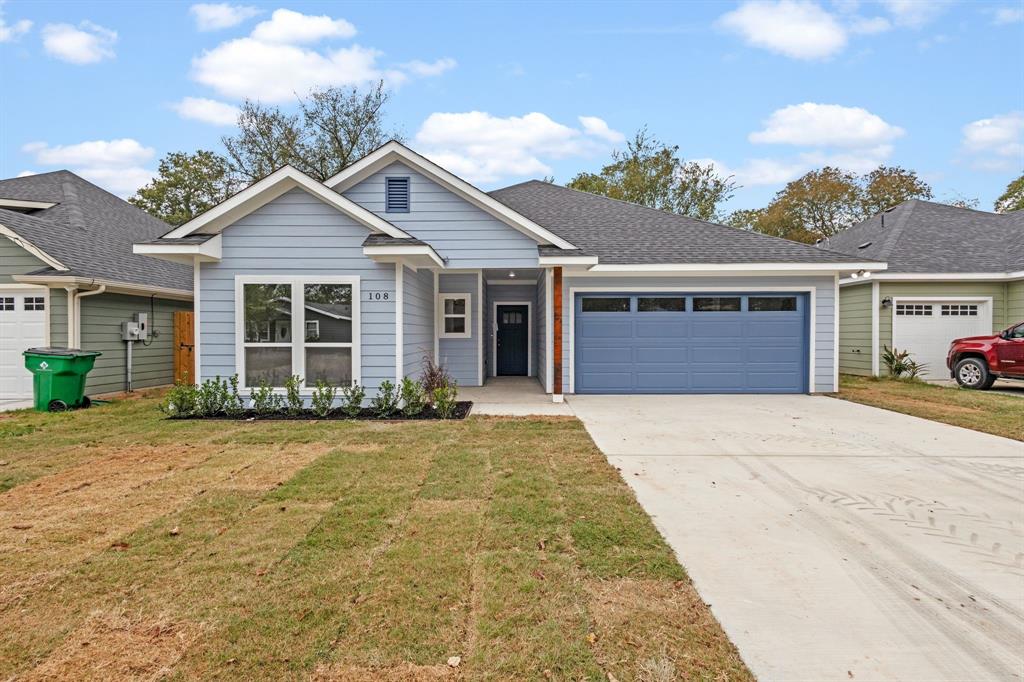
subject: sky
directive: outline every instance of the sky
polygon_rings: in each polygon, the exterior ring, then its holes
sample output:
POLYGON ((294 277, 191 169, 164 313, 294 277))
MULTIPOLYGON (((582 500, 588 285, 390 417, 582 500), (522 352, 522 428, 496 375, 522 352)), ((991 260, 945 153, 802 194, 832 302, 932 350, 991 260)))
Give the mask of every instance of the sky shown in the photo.
POLYGON ((220 137, 231 133, 237 105, 247 98, 290 108, 315 85, 365 86, 382 79, 393 94, 387 121, 412 147, 485 190, 550 175, 563 184, 582 171, 597 171, 643 125, 686 158, 712 164, 741 185, 726 209, 763 207, 786 182, 827 163, 861 174, 883 163, 912 169, 933 186, 937 200, 977 199, 984 210, 1024 168, 1024 0, 965 2, 767 0, 739 2, 478 2, 441 3, 423 2, 58 2, 9 0, 0 6, 0 177, 67 168, 124 197, 148 182, 165 153, 221 148, 220 137))

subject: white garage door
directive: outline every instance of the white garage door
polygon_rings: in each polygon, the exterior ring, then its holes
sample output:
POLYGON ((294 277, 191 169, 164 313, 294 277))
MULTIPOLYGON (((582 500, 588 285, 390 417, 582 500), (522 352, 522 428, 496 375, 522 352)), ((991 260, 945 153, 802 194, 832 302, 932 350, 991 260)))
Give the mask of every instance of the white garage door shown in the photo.
POLYGON ((25 368, 22 353, 26 348, 46 346, 47 341, 47 303, 46 292, 41 289, 5 289, 0 286, 0 405, 32 399, 32 376, 25 368))
POLYGON ((950 343, 954 338, 992 334, 992 318, 991 303, 987 301, 941 300, 928 301, 895 299, 893 309, 893 348, 911 352, 913 360, 928 365, 922 379, 945 379, 950 377, 945 362, 950 343))

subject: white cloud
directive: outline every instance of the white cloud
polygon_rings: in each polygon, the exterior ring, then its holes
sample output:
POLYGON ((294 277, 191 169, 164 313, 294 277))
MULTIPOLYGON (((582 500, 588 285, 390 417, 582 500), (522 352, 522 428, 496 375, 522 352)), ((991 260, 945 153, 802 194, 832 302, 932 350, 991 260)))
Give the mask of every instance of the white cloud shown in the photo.
POLYGON ((582 125, 586 134, 602 139, 613 144, 620 144, 625 141, 625 137, 621 132, 611 129, 603 119, 597 117, 587 116, 579 116, 578 119, 582 125))
POLYGON ((238 108, 230 104, 206 98, 186 97, 171 106, 182 118, 196 120, 217 125, 232 125, 236 123, 239 112, 238 108))
POLYGON ((286 9, 276 9, 269 20, 258 23, 250 37, 262 42, 288 44, 304 44, 315 43, 327 38, 340 38, 345 39, 353 37, 356 33, 355 26, 343 19, 333 19, 327 15, 312 16, 286 9))
POLYGON ((971 122, 963 127, 962 149, 972 157, 972 166, 981 170, 1019 170, 1024 164, 1024 112, 1013 112, 971 122))
POLYGON ((13 41, 26 33, 31 29, 33 22, 29 20, 24 19, 16 21, 12 24, 8 24, 4 18, 3 4, 2 0, 0 0, 0 43, 13 41))
POLYGON ((16 177, 26 177, 31 176, 37 174, 37 172, 29 170, 26 170, 19 172, 16 177))
POLYGON ((884 32, 890 30, 892 26, 891 22, 887 19, 883 17, 873 17, 869 18, 861 17, 855 17, 851 23, 849 29, 852 33, 864 35, 872 35, 884 32))
POLYGON ((485 112, 472 111, 459 113, 433 113, 425 120, 415 137, 416 144, 430 158, 449 170, 474 182, 489 183, 503 178, 547 175, 553 172, 545 160, 589 155, 606 149, 608 140, 617 134, 599 119, 584 116, 590 122, 581 130, 556 122, 543 113, 534 112, 521 116, 497 117, 485 112), (594 130, 603 130, 601 142, 594 139, 594 130))
POLYGON ((154 158, 155 150, 129 138, 88 141, 76 144, 52 146, 44 142, 34 142, 23 145, 22 151, 32 155, 37 164, 68 169, 120 196, 127 196, 150 181, 155 173, 142 166, 154 158))
POLYGON ((819 59, 829 57, 841 51, 847 43, 846 32, 835 17, 816 4, 805 0, 780 0, 776 1, 748 0, 736 9, 721 16, 716 23, 723 28, 739 35, 750 45, 798 59, 819 59))
POLYGON ((764 129, 750 134, 748 139, 753 143, 784 144, 812 146, 864 147, 885 143, 903 135, 904 131, 862 108, 806 102, 801 104, 787 106, 772 113, 764 123, 764 129))
POLYGON ((226 3, 201 3, 192 5, 189 10, 195 19, 198 31, 211 31, 229 28, 237 25, 248 19, 261 14, 261 10, 252 6, 234 5, 226 3))
POLYGON ((993 23, 996 25, 1005 25, 1017 23, 1024 21, 1024 8, 1018 7, 1003 7, 993 10, 993 23))
POLYGON ((719 174, 726 177, 731 176, 743 187, 770 185, 780 185, 795 179, 808 170, 807 164, 798 159, 783 160, 764 158, 746 159, 741 165, 734 167, 728 165, 714 159, 693 159, 702 165, 711 164, 719 174))
POLYGON ((192 78, 214 90, 223 97, 234 99, 250 98, 272 103, 290 100, 315 87, 344 86, 358 86, 381 80, 391 87, 398 87, 414 76, 425 77, 437 76, 455 67, 455 59, 443 58, 434 62, 416 61, 394 67, 383 66, 379 63, 382 53, 375 49, 358 45, 313 49, 307 44, 330 38, 345 38, 354 35, 356 28, 343 19, 307 15, 280 9, 274 12, 270 20, 259 23, 250 36, 226 41, 194 58, 192 62, 192 78))
POLYGON ((941 14, 951 4, 951 0, 882 0, 882 5, 890 12, 896 25, 918 28, 931 21, 941 14))
POLYGON ((84 64, 95 63, 115 56, 113 46, 117 39, 117 32, 84 20, 76 27, 70 24, 49 24, 43 27, 42 32, 44 49, 52 56, 72 64, 84 64))

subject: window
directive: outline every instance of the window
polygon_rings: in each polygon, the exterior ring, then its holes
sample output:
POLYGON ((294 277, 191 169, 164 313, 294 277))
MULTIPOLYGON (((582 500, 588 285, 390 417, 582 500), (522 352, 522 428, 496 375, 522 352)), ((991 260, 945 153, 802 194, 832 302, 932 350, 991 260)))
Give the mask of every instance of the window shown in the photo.
POLYGON ((978 304, 941 304, 941 316, 978 316, 978 304))
POLYGON ((307 388, 322 380, 334 386, 347 386, 358 377, 358 342, 353 330, 353 321, 358 313, 355 307, 358 300, 358 278, 331 278, 327 281, 299 279, 265 280, 253 282, 240 281, 239 327, 242 331, 239 372, 243 386, 252 387, 263 381, 274 387, 282 387, 289 376, 299 375, 307 388))
POLYGON ((694 297, 693 302, 693 308, 695 312, 736 312, 740 311, 740 297, 694 297))
POLYGON ((686 308, 684 297, 638 297, 638 312, 685 312, 686 308))
POLYGON ((25 297, 24 302, 24 310, 29 311, 42 311, 45 309, 44 304, 44 297, 25 297))
POLYGON ((630 297, 583 297, 581 304, 581 311, 585 313, 595 312, 599 313, 618 312, 630 312, 630 297))
POLYGON ((1017 339, 1024 339, 1024 324, 1020 324, 1015 327, 1011 328, 1007 334, 1007 338, 1016 340, 1017 339))
POLYGON ((932 316, 933 310, 933 306, 930 304, 901 304, 903 303, 895 305, 895 314, 898 316, 932 316))
POLYGON ((385 177, 385 208, 386 212, 404 212, 406 213, 410 211, 410 203, 411 186, 409 177, 385 177))
POLYGON ((748 311, 753 312, 788 312, 797 310, 797 298, 792 296, 764 297, 756 297, 752 296, 748 298, 748 311))
POLYGON ((469 338, 471 334, 471 307, 469 294, 439 294, 439 303, 440 318, 439 325, 439 338, 469 338))
POLYGON ((0 297, 0 311, 14 311, 15 309, 14 297, 0 297))

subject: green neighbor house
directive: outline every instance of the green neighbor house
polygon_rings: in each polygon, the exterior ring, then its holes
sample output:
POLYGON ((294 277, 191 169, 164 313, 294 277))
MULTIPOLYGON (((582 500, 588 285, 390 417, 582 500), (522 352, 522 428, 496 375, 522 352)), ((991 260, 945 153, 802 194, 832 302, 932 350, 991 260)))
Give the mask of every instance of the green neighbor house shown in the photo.
POLYGON ((28 406, 32 397, 32 376, 24 367, 23 350, 33 347, 73 347, 102 352, 88 378, 86 390, 89 395, 123 391, 130 377, 133 388, 170 384, 173 380, 173 313, 192 310, 192 267, 132 253, 132 242, 156 238, 169 229, 168 225, 67 170, 27 176, 0 180, 0 410, 28 406), (137 315, 144 316, 149 337, 132 343, 132 372, 127 371, 127 342, 122 339, 122 323, 135 321, 137 315))
POLYGON ((995 333, 1024 320, 1024 211, 998 214, 911 199, 845 230, 823 244, 835 251, 862 255, 864 259, 889 262, 886 271, 840 280, 839 360, 840 372, 874 377, 886 373, 880 356, 886 346, 910 352, 915 360, 926 364, 925 379, 949 379, 945 358, 951 340, 962 337, 995 333))

